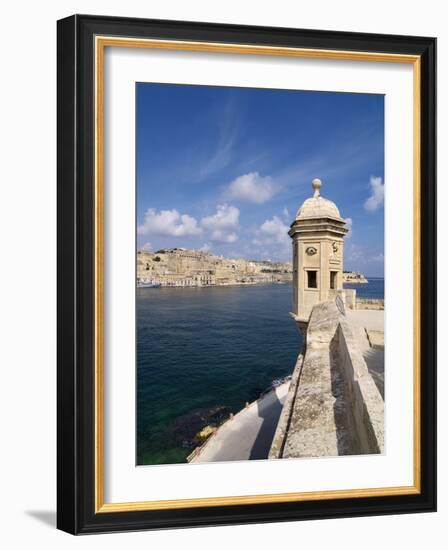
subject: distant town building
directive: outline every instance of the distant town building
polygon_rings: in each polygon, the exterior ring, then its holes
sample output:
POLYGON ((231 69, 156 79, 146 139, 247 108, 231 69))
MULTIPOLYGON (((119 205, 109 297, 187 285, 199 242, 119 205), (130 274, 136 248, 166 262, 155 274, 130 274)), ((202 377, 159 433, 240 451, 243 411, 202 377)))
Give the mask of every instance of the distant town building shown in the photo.
POLYGON ((354 272, 344 271, 343 274, 343 281, 344 283, 353 284, 366 284, 369 282, 366 278, 363 273, 358 272, 354 272))
POLYGON ((292 266, 290 262, 253 261, 241 259, 231 259, 213 255, 205 252, 180 248, 165 248, 152 253, 140 250, 137 254, 137 286, 173 286, 177 287, 206 286, 219 286, 237 284, 277 283, 290 281, 292 276, 292 266))
POLYGON ((307 322, 313 306, 319 303, 334 299, 337 293, 343 289, 343 239, 348 231, 335 203, 321 196, 320 191, 322 183, 319 179, 313 179, 312 184, 314 195, 305 201, 299 209, 288 233, 293 241, 293 283, 294 287, 293 304, 293 312, 298 319, 307 322))

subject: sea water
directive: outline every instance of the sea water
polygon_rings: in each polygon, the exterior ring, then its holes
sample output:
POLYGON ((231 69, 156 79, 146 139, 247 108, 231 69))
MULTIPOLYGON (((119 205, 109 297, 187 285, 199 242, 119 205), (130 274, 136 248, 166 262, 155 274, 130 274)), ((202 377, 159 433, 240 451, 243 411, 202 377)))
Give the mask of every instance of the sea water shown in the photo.
MULTIPOLYGON (((262 285, 223 286, 188 288, 137 288, 137 464, 160 464, 185 462, 194 445, 194 435, 206 424, 217 424, 229 414, 238 412, 246 403, 254 400, 275 381, 291 374, 302 344, 301 335, 289 313, 292 308, 292 284, 268 284, 262 285)), ((346 285, 355 289, 360 297, 383 298, 384 282, 378 279, 363 285, 346 285)))
POLYGON ((361 298, 378 299, 384 299, 384 278, 380 278, 368 277, 368 284, 344 284, 344 288, 355 289, 357 297, 361 298))

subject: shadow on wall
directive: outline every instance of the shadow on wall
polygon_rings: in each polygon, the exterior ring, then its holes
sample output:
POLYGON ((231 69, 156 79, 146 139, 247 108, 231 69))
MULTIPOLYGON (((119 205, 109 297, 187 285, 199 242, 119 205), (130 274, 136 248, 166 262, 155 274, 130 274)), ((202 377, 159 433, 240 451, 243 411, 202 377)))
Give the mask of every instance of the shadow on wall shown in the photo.
POLYGON ((340 366, 340 359, 338 351, 338 334, 336 330, 335 335, 331 341, 330 346, 331 389, 335 400, 333 405, 338 451, 338 455, 342 455, 361 454, 360 448, 353 419, 351 417, 351 406, 348 385, 342 372, 340 366))
MULTIPOLYGON (((360 354, 358 359, 353 350, 349 351, 347 341, 348 333, 345 337, 342 326, 340 323, 330 344, 330 360, 332 393, 335 400, 333 406, 337 440, 338 454, 343 455, 380 454, 381 451, 369 412, 364 399, 367 392, 367 381, 363 381, 364 387, 362 391, 359 385, 363 379, 359 366, 357 371, 354 365, 360 359, 364 364, 364 369, 368 372, 367 366, 364 362, 360 354)), ((383 402, 375 387, 375 393, 371 398, 376 397, 376 402, 383 402)), ((372 385, 375 386, 372 378, 372 385)), ((372 412, 375 412, 372 405, 372 412)))
POLYGON ((257 401, 258 417, 263 419, 263 421, 253 445, 250 454, 249 459, 267 459, 282 410, 282 404, 278 398, 276 390, 274 390, 271 395, 257 401))

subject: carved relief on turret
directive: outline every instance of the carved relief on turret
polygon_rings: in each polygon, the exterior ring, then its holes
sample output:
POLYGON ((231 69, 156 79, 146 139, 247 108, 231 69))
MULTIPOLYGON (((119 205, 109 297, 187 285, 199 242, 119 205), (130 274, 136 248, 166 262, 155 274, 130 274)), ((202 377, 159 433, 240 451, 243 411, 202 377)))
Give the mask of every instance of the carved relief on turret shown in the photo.
POLYGON ((319 266, 320 262, 320 257, 322 252, 320 243, 311 241, 312 242, 308 241, 303 243, 303 267, 310 267, 319 266))
POLYGON ((331 250, 329 258, 329 263, 334 266, 339 265, 340 265, 341 261, 341 245, 338 241, 333 241, 331 244, 331 250))

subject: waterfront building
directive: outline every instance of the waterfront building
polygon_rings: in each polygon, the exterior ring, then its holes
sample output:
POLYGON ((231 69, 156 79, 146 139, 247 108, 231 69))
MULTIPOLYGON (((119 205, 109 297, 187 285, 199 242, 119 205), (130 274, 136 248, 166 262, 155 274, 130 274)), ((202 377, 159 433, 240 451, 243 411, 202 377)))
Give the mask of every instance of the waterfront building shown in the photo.
POLYGON ((209 253, 181 248, 166 248, 155 252, 137 251, 137 285, 146 286, 152 283, 158 286, 181 287, 227 285, 286 282, 291 280, 292 270, 292 264, 288 262, 255 261, 240 259, 231 259, 213 255, 209 253))

